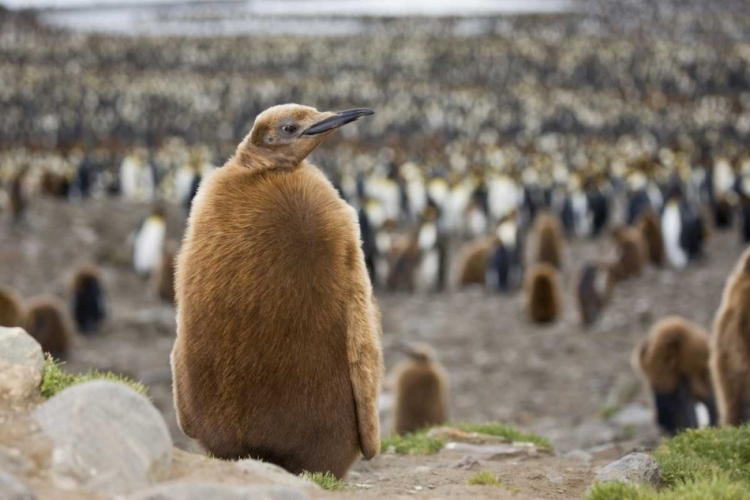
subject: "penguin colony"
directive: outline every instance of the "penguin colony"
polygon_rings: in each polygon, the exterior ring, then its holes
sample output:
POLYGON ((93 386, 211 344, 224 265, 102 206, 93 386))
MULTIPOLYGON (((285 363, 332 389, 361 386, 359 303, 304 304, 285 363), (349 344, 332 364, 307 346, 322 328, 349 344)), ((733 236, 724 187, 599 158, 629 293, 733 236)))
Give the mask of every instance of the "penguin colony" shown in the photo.
MULTIPOLYGON (((693 125, 689 108, 662 92, 679 74, 700 97, 706 85, 663 54, 686 49, 697 65, 710 63, 720 72, 730 58, 708 61, 710 44, 699 40, 696 51, 666 40, 658 51, 631 43, 612 45, 620 56, 611 71, 622 81, 639 81, 654 102, 642 103, 585 95, 526 85, 517 95, 479 98, 474 109, 447 93, 445 109, 428 111, 419 101, 425 98, 416 87, 380 115, 396 118, 361 131, 379 143, 384 131, 409 137, 409 146, 386 146, 369 155, 367 141, 347 140, 331 159, 331 152, 320 151, 319 159, 340 194, 357 211, 365 272, 376 289, 415 293, 476 286, 492 293, 524 292, 532 321, 560 318, 563 291, 575 289, 582 323, 591 324, 606 314, 606 305, 616 299, 619 282, 648 274, 650 265, 682 270, 705 258, 704 245, 712 230, 739 228, 739 240, 750 243, 750 159, 736 140, 693 125), (538 119, 546 131, 537 131, 526 116, 502 117, 534 139, 516 138, 506 126, 474 111, 485 108, 542 109, 538 119), (597 238, 604 256, 575 269, 565 258, 566 239, 597 238), (429 114, 432 122, 444 124, 435 137, 414 135, 409 126, 429 114), (612 126, 602 108, 635 113, 633 126, 612 126), (575 128, 585 126, 594 132, 582 142, 569 128, 570 120, 575 128), (638 63, 663 69, 664 77, 645 74, 638 63), (541 227, 555 228, 546 232, 544 252, 537 251, 541 227), (578 283, 567 283, 558 268, 580 276, 578 283), (672 110, 649 122, 652 107, 672 110)), ((60 124, 58 150, 51 154, 35 146, 0 152, 0 203, 17 231, 32 229, 36 195, 65 200, 116 194, 136 204, 169 201, 189 213, 202 211, 201 186, 211 186, 215 160, 228 157, 216 138, 253 113, 257 103, 240 111, 240 116, 202 116, 190 121, 215 150, 195 144, 195 133, 179 132, 188 140, 165 137, 156 120, 123 120, 105 98, 74 126, 88 133, 112 114, 120 121, 111 128, 159 138, 147 147, 97 144, 85 151, 70 147, 77 132, 60 124)), ((731 385, 745 375, 747 362, 739 357, 747 337, 741 319, 747 298, 742 295, 747 265, 741 262, 729 280, 709 343, 712 390, 706 388, 706 334, 696 325, 671 317, 655 325, 633 361, 653 393, 657 420, 668 434, 699 425, 701 404, 713 423, 711 392, 716 394, 718 421, 733 425, 745 420, 743 388, 731 385)), ((72 311, 56 300, 40 299, 25 303, 14 292, 0 289, 0 322, 29 324, 41 340, 55 330, 49 350, 62 353, 73 337, 72 319, 80 332, 102 330, 91 277, 102 274, 84 272, 79 285, 74 285, 72 311)), ((138 229, 132 241, 134 273, 150 277, 158 295, 170 303, 166 219, 155 210, 138 229)), ((560 53, 528 37, 489 38, 487 50, 474 51, 480 63, 484 54, 545 52, 556 63, 560 53)), ((725 131, 741 124, 739 105, 699 111, 702 119, 725 131)), ((71 74, 67 92, 55 93, 52 109, 78 110, 81 81, 71 74)), ((227 109, 226 96, 247 94, 253 83, 232 83, 227 90, 202 89, 201 95, 227 109)), ((582 75, 592 58, 578 52, 571 65, 541 69, 552 74, 582 75)), ((174 86, 156 84, 155 96, 170 104, 182 102, 174 86)), ((110 50, 139 54, 137 64, 150 67, 140 54, 162 52, 135 50, 127 38, 110 50)), ((217 44, 217 61, 233 60, 231 44, 217 44)), ((132 100, 143 90, 135 86, 117 91, 120 101, 132 100)), ((314 41, 297 49, 303 59, 324 47, 314 41)), ((43 121, 33 118, 10 130, 36 131, 43 121)), ((270 102, 290 89, 268 89, 270 102)), ((347 468, 345 457, 332 466, 339 474, 347 468)), ((431 80, 427 96, 442 94, 431 80)), ((371 64, 372 51, 364 51, 364 64, 371 64)), ((716 92, 733 92, 718 81, 716 92)), ((302 86, 293 90, 315 94, 315 90, 302 86)), ((3 128, 0 138, 16 137, 3 128)), ((10 88, 11 100, 23 94, 10 88)), ((567 87, 577 88, 579 75, 567 87)), ((575 32, 570 43, 581 45, 575 32)), ((428 63, 436 56, 427 50, 428 63)), ((345 87, 359 88, 355 80, 345 87)))

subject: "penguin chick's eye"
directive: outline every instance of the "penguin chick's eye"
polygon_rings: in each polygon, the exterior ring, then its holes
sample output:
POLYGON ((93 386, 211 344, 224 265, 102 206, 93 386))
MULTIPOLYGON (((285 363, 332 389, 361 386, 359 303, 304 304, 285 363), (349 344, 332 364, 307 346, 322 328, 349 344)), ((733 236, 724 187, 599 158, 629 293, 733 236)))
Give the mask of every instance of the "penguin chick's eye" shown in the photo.
POLYGON ((286 133, 290 135, 294 134, 298 129, 297 126, 293 125, 284 125, 282 128, 282 130, 286 133))

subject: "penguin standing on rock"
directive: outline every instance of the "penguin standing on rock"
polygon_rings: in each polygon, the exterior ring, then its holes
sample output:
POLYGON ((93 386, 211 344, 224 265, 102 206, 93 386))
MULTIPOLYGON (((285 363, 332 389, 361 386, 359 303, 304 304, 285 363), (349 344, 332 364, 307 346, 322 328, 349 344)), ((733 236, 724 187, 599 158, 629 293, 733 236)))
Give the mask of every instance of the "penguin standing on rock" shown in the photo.
POLYGON ((105 318, 106 312, 104 294, 104 290, 102 282, 101 271, 95 265, 86 265, 78 269, 73 279, 73 308, 74 318, 78 327, 79 332, 87 335, 96 332, 102 322, 105 318))
POLYGON ((273 107, 261 113, 232 158, 202 183, 193 205, 176 269, 177 335, 171 358, 176 409, 180 428, 218 458, 252 457, 276 464, 291 472, 329 472, 341 479, 361 454, 368 460, 379 453, 380 443, 377 399, 383 372, 380 317, 360 245, 360 232, 355 211, 342 199, 329 180, 305 158, 335 130, 373 112, 367 108, 325 113, 310 107, 290 104, 273 107))
POLYGON ((448 390, 447 375, 444 368, 436 358, 433 348, 426 344, 417 344, 406 347, 408 359, 395 367, 392 375, 395 387, 395 403, 393 431, 397 434, 404 435, 416 432, 427 427, 444 424, 448 419, 448 390))
POLYGON ((163 206, 157 206, 143 221, 135 235, 134 243, 133 266, 136 273, 142 276, 147 276, 156 270, 161 260, 166 236, 166 212, 163 206))

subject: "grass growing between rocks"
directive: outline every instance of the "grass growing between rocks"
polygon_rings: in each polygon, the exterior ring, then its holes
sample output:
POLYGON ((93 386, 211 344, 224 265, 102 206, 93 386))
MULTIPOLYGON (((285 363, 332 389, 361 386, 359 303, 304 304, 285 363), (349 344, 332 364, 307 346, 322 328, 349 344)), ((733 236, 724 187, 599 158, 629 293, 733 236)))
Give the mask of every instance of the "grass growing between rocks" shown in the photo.
POLYGON ((101 372, 93 369, 83 374, 69 373, 65 372, 61 368, 62 363, 54 360, 48 353, 45 357, 44 373, 41 384, 41 395, 46 398, 49 398, 69 387, 93 380, 107 380, 121 383, 126 385, 140 394, 148 397, 147 388, 142 384, 127 377, 110 372, 101 372))
POLYGON ((301 477, 305 478, 315 483, 323 489, 327 491, 340 491, 345 489, 345 483, 338 479, 332 474, 329 472, 322 473, 320 472, 312 473, 305 471, 301 475, 301 477))
POLYGON ((715 477, 710 479, 705 479, 678 484, 674 487, 658 491, 650 487, 641 486, 637 487, 618 483, 605 483, 595 485, 587 496, 587 500, 745 500, 750 498, 750 487, 744 483, 731 481, 726 477, 715 477))
POLYGON ((545 438, 532 433, 526 433, 521 431, 515 427, 498 422, 491 422, 483 424, 458 423, 453 426, 465 432, 472 432, 505 438, 515 442, 527 442, 532 443, 539 448, 549 450, 553 449, 551 442, 545 438))
POLYGON ((652 488, 630 486, 615 484, 599 484, 594 486, 587 497, 588 500, 651 500, 696 499, 737 500, 750 498, 750 425, 736 428, 711 428, 688 430, 662 444, 654 451, 653 456, 661 467, 664 486, 661 490, 657 491, 652 488))
POLYGON ((405 455, 425 455, 434 454, 440 451, 446 445, 445 441, 427 436, 428 429, 427 429, 403 436, 394 435, 384 438, 381 443, 381 449, 385 452, 391 451, 398 454, 405 455))

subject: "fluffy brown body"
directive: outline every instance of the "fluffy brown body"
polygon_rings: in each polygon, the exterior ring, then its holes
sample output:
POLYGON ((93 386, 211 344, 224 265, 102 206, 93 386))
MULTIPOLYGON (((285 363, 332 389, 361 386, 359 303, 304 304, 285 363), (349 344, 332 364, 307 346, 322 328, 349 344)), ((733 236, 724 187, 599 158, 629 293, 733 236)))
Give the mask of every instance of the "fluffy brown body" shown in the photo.
POLYGON ((387 284, 388 290, 393 291, 403 290, 411 292, 415 290, 415 275, 416 268, 419 262, 419 250, 413 235, 403 235, 400 237, 396 238, 388 255, 388 269, 387 284))
POLYGON ((427 344, 412 346, 408 353, 409 358, 394 368, 393 373, 395 389, 395 413, 393 427, 394 432, 401 435, 412 433, 424 428, 445 423, 448 419, 448 397, 447 376, 443 367, 435 358, 433 350, 427 344))
POLYGON ((617 252, 617 258, 616 275, 619 280, 623 280, 640 275, 642 271, 648 255, 648 249, 645 241, 640 231, 633 227, 620 227, 613 229, 612 233, 617 252))
POLYGON ((360 454, 369 459, 379 453, 378 393, 382 377, 380 313, 374 299, 361 248, 357 216, 320 171, 303 159, 321 142, 304 136, 284 148, 280 129, 286 119, 308 127, 312 120, 334 115, 305 107, 288 105, 269 109, 257 118, 254 128, 227 164, 205 179, 193 203, 184 243, 178 256, 176 277, 178 334, 172 354, 175 401, 180 428, 218 458, 256 457, 281 466, 293 473, 328 471, 341 478, 360 454))
POLYGON ((750 397, 750 251, 746 249, 733 272, 728 278, 724 289, 721 303, 713 324, 710 365, 721 425, 737 425, 750 419, 747 404, 750 397))
POLYGON ((664 246, 660 219, 654 211, 650 210, 641 215, 636 225, 640 231, 646 246, 648 254, 648 260, 653 264, 657 266, 662 266, 664 262, 664 246))
POLYGON ((43 351, 51 354, 56 358, 64 358, 68 351, 74 334, 74 328, 63 301, 52 295, 42 295, 28 299, 27 305, 26 326, 27 332, 40 343, 43 351))
POLYGON ((173 304, 175 303, 175 288, 174 284, 177 250, 175 242, 168 242, 165 247, 160 263, 153 278, 154 288, 159 298, 164 301, 173 304))
POLYGON ((678 316, 670 316, 659 321, 652 326, 646 339, 640 342, 633 352, 632 362, 634 369, 640 373, 651 389, 664 393, 671 393, 675 391, 682 378, 688 379, 693 396, 700 401, 710 397, 712 392, 711 379, 709 371, 709 335, 697 325, 678 316))
POLYGON ((463 250, 459 259, 457 282, 460 287, 476 284, 484 285, 486 280, 487 263, 492 250, 497 243, 497 238, 493 237, 482 237, 468 244, 463 250))
POLYGON ((530 248, 529 263, 546 263, 558 269, 562 267, 564 240, 562 227, 558 217, 552 213, 548 212, 541 212, 536 218, 530 234, 531 242, 530 248))
POLYGON ((560 279, 558 270, 553 266, 547 263, 538 263, 531 266, 528 271, 525 280, 525 288, 527 307, 527 313, 530 320, 539 323, 544 323, 556 320, 560 313, 562 304, 560 279))
POLYGON ((23 302, 20 296, 14 289, 0 285, 0 326, 5 327, 20 327, 24 326, 25 319, 25 315, 23 302))

